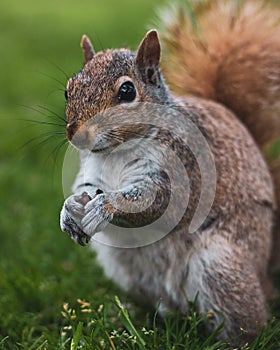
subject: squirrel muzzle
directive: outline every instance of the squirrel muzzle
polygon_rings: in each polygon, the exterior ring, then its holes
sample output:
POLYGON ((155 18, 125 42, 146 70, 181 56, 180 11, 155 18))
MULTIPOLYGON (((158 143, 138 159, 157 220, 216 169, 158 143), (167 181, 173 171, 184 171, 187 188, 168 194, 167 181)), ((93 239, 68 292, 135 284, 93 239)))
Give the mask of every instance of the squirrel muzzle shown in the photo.
POLYGON ((78 126, 77 122, 73 121, 75 122, 69 123, 67 124, 66 129, 66 138, 76 147, 80 149, 84 149, 88 147, 89 145, 89 135, 88 131, 86 127, 82 125, 78 126))

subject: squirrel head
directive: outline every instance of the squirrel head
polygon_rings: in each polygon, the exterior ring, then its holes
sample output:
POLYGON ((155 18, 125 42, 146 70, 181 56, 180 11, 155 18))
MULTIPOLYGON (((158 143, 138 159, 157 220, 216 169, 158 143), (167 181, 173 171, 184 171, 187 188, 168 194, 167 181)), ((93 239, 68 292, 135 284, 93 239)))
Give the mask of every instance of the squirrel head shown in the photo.
POLYGON ((66 133, 68 140, 71 140, 79 128, 89 120, 94 121, 95 116, 108 109, 120 106, 128 110, 138 102, 146 102, 162 104, 169 103, 170 97, 167 86, 165 84, 159 68, 160 58, 160 44, 156 30, 151 30, 145 36, 140 44, 136 53, 130 51, 125 49, 113 50, 108 50, 95 53, 92 44, 85 34, 82 38, 81 45, 83 50, 85 65, 79 73, 70 79, 67 84, 66 94, 67 104, 66 109, 67 129, 66 133))

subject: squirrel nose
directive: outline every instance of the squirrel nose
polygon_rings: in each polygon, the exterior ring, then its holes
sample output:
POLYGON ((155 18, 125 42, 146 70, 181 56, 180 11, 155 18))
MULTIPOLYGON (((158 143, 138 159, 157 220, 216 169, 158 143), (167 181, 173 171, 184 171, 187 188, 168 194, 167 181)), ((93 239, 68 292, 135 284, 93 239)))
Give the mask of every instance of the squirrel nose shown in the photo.
POLYGON ((75 133, 77 128, 77 123, 75 122, 71 122, 73 123, 68 123, 66 127, 66 136, 69 141, 71 141, 75 133))
POLYGON ((87 128, 83 125, 79 125, 75 122, 71 122, 73 123, 68 123, 66 127, 66 136, 69 141, 71 141, 72 144, 78 148, 82 149, 87 147, 88 146, 89 138, 89 134, 87 128))

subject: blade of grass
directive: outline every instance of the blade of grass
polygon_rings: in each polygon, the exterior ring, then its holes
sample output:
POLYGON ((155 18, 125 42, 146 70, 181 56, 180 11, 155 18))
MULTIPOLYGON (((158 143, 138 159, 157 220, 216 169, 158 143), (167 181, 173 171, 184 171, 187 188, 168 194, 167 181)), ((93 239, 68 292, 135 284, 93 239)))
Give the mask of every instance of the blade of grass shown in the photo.
POLYGON ((3 344, 7 341, 5 340, 8 340, 9 336, 7 336, 3 338, 0 342, 0 349, 5 349, 4 345, 6 344, 3 344))
POLYGON ((79 322, 76 330, 74 334, 74 336, 71 342, 71 344, 70 349, 73 350, 77 350, 78 348, 82 333, 83 323, 84 322, 79 322))
POLYGON ((120 300, 116 295, 115 298, 116 305, 120 311, 120 317, 123 324, 131 335, 136 337, 139 346, 141 350, 146 350, 146 344, 144 340, 140 335, 134 326, 131 320, 130 319, 127 309, 125 309, 120 300))
MULTIPOLYGON (((156 321, 158 314, 160 306, 161 300, 160 300, 157 305, 154 315, 153 320, 153 330, 154 332, 153 337, 154 345, 156 348, 157 342, 157 334, 158 336, 156 321)), ((168 336, 167 339, 168 340, 169 340, 168 336)))

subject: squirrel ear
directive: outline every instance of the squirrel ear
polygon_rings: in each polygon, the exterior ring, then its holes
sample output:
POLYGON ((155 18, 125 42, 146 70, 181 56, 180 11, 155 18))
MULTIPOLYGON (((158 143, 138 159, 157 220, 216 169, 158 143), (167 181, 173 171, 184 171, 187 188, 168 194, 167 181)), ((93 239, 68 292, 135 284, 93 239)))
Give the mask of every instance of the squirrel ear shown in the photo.
POLYGON ((160 60, 160 45, 158 36, 157 32, 154 28, 153 30, 148 31, 139 46, 136 56, 136 64, 140 71, 149 81, 153 83, 153 77, 156 70, 158 69, 160 60))
POLYGON ((84 36, 83 34, 82 39, 80 44, 83 50, 83 52, 85 63, 86 63, 91 60, 94 56, 95 53, 93 47, 89 38, 85 35, 84 36))

